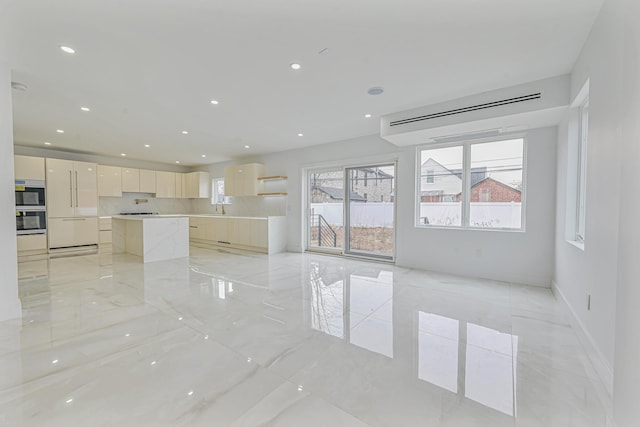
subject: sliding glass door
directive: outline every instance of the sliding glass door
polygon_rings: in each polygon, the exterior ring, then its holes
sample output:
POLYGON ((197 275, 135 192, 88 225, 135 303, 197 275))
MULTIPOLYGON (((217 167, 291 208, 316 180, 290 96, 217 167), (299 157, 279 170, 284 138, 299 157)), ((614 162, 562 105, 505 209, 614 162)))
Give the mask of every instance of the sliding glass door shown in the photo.
POLYGON ((308 186, 307 249, 393 260, 395 235, 395 163, 376 165, 316 170, 309 170, 308 175, 308 186))
POLYGON ((346 227, 345 252, 352 254, 392 259, 394 254, 395 218, 395 165, 391 164, 360 167, 347 168, 346 173, 348 192, 347 191, 346 215, 348 226, 346 227))
POLYGON ((344 245, 344 168, 335 168, 331 169, 316 170, 308 172, 308 193, 309 197, 308 214, 308 249, 341 253, 344 245))

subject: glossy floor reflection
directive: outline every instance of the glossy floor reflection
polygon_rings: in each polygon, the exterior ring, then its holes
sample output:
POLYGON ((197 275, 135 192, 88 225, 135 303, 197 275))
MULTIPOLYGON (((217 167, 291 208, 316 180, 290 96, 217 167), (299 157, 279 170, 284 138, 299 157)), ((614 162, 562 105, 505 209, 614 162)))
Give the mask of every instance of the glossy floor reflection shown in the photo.
POLYGON ((143 264, 133 256, 108 254, 20 263, 20 288, 24 315, 22 323, 0 322, 0 426, 549 426, 606 426, 606 413, 597 379, 562 309, 549 290, 400 268, 388 265, 310 254, 264 255, 226 252, 192 247, 190 259, 143 264))

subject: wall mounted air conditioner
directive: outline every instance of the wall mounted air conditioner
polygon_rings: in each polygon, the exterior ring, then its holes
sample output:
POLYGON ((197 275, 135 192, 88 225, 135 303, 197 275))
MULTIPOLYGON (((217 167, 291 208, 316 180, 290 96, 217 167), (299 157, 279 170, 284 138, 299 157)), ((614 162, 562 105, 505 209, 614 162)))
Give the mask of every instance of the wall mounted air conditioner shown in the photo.
POLYGON ((566 112, 570 102, 570 75, 565 75, 483 93, 445 102, 383 116, 381 120, 381 137, 398 146, 403 146, 434 142, 444 142, 468 138, 477 135, 499 134, 503 132, 556 125, 566 112))

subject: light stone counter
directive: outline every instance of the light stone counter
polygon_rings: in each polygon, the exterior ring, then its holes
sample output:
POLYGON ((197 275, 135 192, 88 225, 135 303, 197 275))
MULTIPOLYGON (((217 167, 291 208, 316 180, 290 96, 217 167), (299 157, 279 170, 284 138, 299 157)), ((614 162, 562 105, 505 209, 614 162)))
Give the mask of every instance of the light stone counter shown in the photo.
POLYGON ((130 253, 141 257, 144 263, 185 257, 189 257, 189 218, 185 215, 117 215, 112 217, 112 229, 113 253, 130 253))

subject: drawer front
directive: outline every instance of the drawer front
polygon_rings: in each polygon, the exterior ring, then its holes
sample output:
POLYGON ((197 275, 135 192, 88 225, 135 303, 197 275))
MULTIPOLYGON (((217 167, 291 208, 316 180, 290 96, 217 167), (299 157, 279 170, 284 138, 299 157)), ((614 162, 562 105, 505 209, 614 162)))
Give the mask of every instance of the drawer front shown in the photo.
POLYGON ((18 252, 27 251, 34 251, 39 250, 44 252, 47 248, 47 238, 46 234, 40 234, 36 235, 23 235, 17 236, 17 246, 18 252))
POLYGON ((108 231, 112 230, 112 222, 110 217, 108 218, 100 218, 99 221, 99 230, 102 231, 108 231))
POLYGON ((112 243, 112 231, 110 230, 106 231, 104 230, 100 230, 99 235, 99 243, 102 244, 112 243))
POLYGON ((49 247, 54 248, 98 244, 98 217, 87 217, 85 218, 53 218, 49 220, 48 228, 49 240, 49 247))

